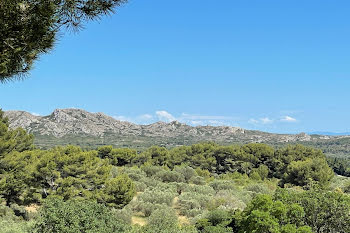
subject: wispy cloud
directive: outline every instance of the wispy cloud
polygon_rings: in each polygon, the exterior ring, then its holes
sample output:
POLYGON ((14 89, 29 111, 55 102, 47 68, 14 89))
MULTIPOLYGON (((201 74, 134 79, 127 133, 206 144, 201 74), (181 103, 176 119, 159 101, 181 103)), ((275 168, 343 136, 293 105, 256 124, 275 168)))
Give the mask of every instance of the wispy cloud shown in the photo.
POLYGON ((280 119, 282 122, 289 122, 290 123, 297 122, 297 119, 294 118, 289 116, 285 116, 280 119))
MULTIPOLYGON (((165 110, 157 110, 153 114, 147 113, 136 116, 129 116, 119 115, 113 117, 116 119, 122 121, 126 121, 138 124, 150 124, 159 121, 169 122, 176 121, 190 125, 195 126, 204 126, 208 125, 213 126, 240 126, 240 123, 244 125, 244 122, 248 122, 246 120, 235 117, 218 115, 193 114, 183 113, 179 115, 175 115, 165 110)), ((289 115, 285 115, 281 117, 276 116, 275 118, 268 116, 263 117, 251 118, 248 121, 249 124, 254 126, 258 128, 265 127, 277 127, 279 123, 283 122, 286 123, 291 123, 298 122, 297 119, 289 115)))
POLYGON ((183 113, 178 116, 172 114, 165 110, 159 110, 152 114, 143 114, 135 117, 129 116, 117 115, 113 117, 116 119, 122 121, 127 121, 139 124, 149 124, 158 121, 170 122, 176 120, 183 123, 195 126, 204 125, 211 125, 215 126, 224 125, 231 125, 238 126, 235 123, 237 118, 225 116, 215 115, 207 115, 193 114, 183 113))
POLYGON ((180 117, 181 119, 188 120, 233 120, 236 118, 226 116, 210 115, 204 115, 192 114, 182 113, 180 117))
POLYGON ((125 116, 113 116, 114 119, 121 121, 126 121, 133 122, 133 119, 129 118, 125 116))
POLYGON ((251 120, 250 118, 248 122, 251 124, 259 124, 259 120, 257 120, 253 118, 251 118, 251 120))
POLYGON ((137 117, 125 116, 121 115, 113 116, 114 119, 121 121, 127 121, 132 123, 141 124, 147 124, 152 122, 156 120, 156 117, 150 114, 142 114, 144 115, 135 116, 137 117))
POLYGON ((259 120, 263 123, 261 124, 269 124, 273 123, 274 120, 271 119, 267 117, 263 118, 262 118, 259 120))
POLYGON ((236 122, 238 118, 228 116, 214 115, 206 115, 194 114, 182 113, 178 119, 181 122, 197 126, 198 125, 211 125, 215 126, 228 125, 237 125, 236 122))
POLYGON ((159 120, 167 122, 175 121, 177 119, 174 116, 166 111, 162 110, 163 111, 156 111, 156 116, 157 116, 159 120))
POLYGON ((190 121, 190 124, 196 126, 202 125, 206 124, 202 121, 198 120, 194 120, 190 121))
POLYGON ((138 117, 141 119, 148 120, 150 120, 154 118, 151 114, 144 114, 138 117))
POLYGON ((274 121, 275 120, 268 118, 270 117, 264 117, 262 118, 257 119, 251 118, 248 122, 251 124, 264 124, 264 125, 268 124, 272 124, 274 121))

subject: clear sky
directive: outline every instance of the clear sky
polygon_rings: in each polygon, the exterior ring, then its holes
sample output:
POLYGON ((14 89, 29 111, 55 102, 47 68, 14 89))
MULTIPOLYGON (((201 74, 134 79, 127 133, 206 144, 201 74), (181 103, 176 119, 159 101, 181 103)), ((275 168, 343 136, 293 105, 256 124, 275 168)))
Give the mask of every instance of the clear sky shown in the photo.
POLYGON ((79 34, 67 33, 61 37, 54 50, 49 54, 41 57, 28 79, 0 85, 0 107, 6 110, 25 110, 36 114, 47 115, 57 108, 82 108, 92 112, 103 112, 119 119, 142 123, 149 123, 159 120, 177 120, 192 124, 230 125, 273 132, 291 133, 321 131, 350 132, 350 1, 342 0, 287 0, 222 0, 218 1, 200 0, 130 0, 128 4, 118 9, 117 14, 89 24, 79 34))

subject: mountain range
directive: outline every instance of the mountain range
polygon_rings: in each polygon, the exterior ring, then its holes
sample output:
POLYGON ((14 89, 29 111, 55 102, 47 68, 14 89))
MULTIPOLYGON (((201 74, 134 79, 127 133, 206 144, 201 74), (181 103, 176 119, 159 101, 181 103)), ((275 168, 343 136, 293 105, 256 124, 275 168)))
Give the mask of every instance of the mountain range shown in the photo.
POLYGON ((349 136, 335 136, 316 134, 309 135, 305 133, 295 134, 276 134, 227 126, 190 126, 177 121, 169 122, 158 122, 147 125, 140 125, 124 121, 120 121, 102 113, 91 113, 81 109, 56 109, 50 115, 44 116, 37 116, 24 111, 6 111, 5 114, 9 119, 11 129, 21 127, 35 135, 35 144, 42 148, 47 148, 58 145, 75 144, 84 147, 95 148, 101 145, 113 145, 117 147, 124 147, 143 148, 155 145, 170 147, 185 145, 206 141, 213 141, 220 144, 249 143, 253 142, 280 145, 289 143, 293 144, 298 143, 312 145, 322 145, 320 147, 342 141, 348 142, 349 136))

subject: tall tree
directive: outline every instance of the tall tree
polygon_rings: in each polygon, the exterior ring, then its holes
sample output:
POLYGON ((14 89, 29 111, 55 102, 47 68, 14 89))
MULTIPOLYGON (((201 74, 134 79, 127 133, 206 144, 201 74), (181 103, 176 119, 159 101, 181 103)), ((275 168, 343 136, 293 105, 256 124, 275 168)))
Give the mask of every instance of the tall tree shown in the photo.
POLYGON ((98 19, 102 16, 113 12, 115 8, 127 0, 0 0, 0 82, 23 77, 31 68, 34 62, 41 54, 46 53, 53 47, 57 39, 58 32, 63 28, 70 28, 77 29, 81 28, 86 21, 98 19))
POLYGON ((0 109, 0 159, 2 158, 7 154, 13 151, 17 151, 21 152, 29 149, 33 147, 33 135, 26 134, 25 130, 24 130, 20 128, 16 129, 13 130, 9 129, 9 123, 7 117, 4 116, 4 112, 0 109))

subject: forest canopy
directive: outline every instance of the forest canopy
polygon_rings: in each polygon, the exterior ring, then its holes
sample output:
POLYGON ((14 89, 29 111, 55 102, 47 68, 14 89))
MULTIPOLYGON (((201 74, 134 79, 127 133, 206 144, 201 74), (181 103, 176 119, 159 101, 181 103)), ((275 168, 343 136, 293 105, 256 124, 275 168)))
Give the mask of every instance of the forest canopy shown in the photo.
POLYGON ((76 146, 57 147, 46 150, 37 149, 33 144, 33 137, 21 129, 10 129, 8 121, 0 110, 0 196, 2 200, 0 207, 0 226, 7 232, 80 232, 86 231, 111 232, 194 232, 282 232, 349 232, 350 226, 349 181, 340 181, 328 165, 325 155, 319 150, 299 145, 292 145, 277 149, 264 144, 252 144, 224 146, 209 142, 177 147, 170 149, 154 146, 140 152, 130 148, 115 148, 111 146, 103 146, 95 150, 84 150, 76 146))

